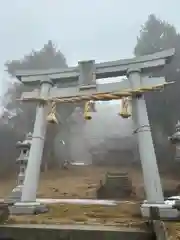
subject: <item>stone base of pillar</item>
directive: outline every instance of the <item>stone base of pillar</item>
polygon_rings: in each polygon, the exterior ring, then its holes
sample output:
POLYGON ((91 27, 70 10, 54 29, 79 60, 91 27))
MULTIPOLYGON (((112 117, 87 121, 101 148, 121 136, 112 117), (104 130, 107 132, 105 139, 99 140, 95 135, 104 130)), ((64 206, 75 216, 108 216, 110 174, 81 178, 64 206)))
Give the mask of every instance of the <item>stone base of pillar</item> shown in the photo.
POLYGON ((145 203, 141 205, 141 214, 143 218, 151 219, 152 218, 150 209, 153 207, 158 209, 158 219, 152 219, 155 220, 179 220, 180 218, 180 211, 177 211, 179 210, 173 208, 171 205, 165 204, 161 203, 163 204, 158 203, 160 204, 154 203, 156 204, 145 203))
POLYGON ((13 215, 34 215, 48 212, 48 207, 45 205, 41 203, 35 202, 16 202, 14 205, 9 207, 10 214, 13 215))

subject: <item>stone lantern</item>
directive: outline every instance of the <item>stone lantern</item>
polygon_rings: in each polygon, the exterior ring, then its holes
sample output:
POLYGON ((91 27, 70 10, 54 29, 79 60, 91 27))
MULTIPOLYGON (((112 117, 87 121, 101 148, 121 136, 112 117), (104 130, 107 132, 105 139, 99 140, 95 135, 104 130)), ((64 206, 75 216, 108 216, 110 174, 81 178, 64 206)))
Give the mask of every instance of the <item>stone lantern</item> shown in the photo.
POLYGON ((170 137, 169 138, 170 142, 175 145, 176 149, 176 152, 175 157, 176 161, 180 161, 180 121, 178 121, 175 127, 175 133, 170 137))
POLYGON ((11 194, 7 201, 9 201, 13 203, 15 202, 19 202, 21 199, 23 184, 24 182, 26 169, 28 161, 29 153, 31 145, 32 138, 32 134, 30 133, 29 132, 26 136, 26 139, 23 141, 18 141, 16 145, 17 149, 21 150, 20 151, 20 154, 16 161, 20 168, 17 181, 17 186, 13 189, 11 194))

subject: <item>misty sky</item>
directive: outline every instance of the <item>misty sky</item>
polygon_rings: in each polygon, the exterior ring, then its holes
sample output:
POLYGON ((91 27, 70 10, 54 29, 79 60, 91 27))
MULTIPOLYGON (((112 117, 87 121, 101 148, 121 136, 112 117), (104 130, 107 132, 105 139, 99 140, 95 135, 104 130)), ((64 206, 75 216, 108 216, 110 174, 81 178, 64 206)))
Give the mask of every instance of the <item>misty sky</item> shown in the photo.
POLYGON ((136 43, 136 38, 139 33, 140 27, 146 20, 150 13, 154 13, 161 18, 166 20, 173 24, 180 30, 180 15, 177 13, 180 8, 180 0, 174 0, 168 1, 162 0, 125 0, 69 0, 1 0, 0 17, 1 55, 0 53, 0 70, 3 71, 5 61, 9 59, 18 59, 23 57, 23 55, 30 52, 32 48, 37 49, 41 48, 49 39, 53 40, 64 54, 67 59, 68 64, 72 65, 76 64, 78 60, 94 59, 100 61, 114 60, 132 56, 133 49, 136 43))

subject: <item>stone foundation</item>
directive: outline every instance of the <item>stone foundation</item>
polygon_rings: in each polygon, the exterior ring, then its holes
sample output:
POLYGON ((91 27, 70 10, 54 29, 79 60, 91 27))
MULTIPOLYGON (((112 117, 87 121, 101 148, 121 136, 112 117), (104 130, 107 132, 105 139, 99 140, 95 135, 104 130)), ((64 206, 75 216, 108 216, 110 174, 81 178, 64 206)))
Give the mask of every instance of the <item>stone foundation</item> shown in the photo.
POLYGON ((54 225, 35 225, 32 224, 28 225, 16 225, 0 226, 0 239, 25 240, 23 239, 30 240, 50 240, 48 239, 55 240, 85 240, 83 239, 90 240, 119 240, 123 239, 130 240, 147 240, 154 239, 152 233, 134 229, 128 228, 122 228, 120 229, 115 227, 103 226, 76 225, 60 225, 62 226, 54 225))

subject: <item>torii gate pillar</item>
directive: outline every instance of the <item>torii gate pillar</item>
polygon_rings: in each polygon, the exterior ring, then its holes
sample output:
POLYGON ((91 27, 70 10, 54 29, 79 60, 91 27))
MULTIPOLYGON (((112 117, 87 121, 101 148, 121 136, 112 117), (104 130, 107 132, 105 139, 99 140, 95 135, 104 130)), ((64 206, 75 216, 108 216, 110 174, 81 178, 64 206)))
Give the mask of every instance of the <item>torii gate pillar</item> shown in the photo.
MULTIPOLYGON (((139 95, 132 98, 132 116, 134 124, 135 129, 134 130, 134 134, 137 134, 137 137, 141 162, 144 181, 144 188, 146 191, 146 199, 148 199, 148 203, 160 202, 162 203, 164 201, 162 188, 156 158, 150 127, 149 122, 146 105, 145 99, 144 99, 143 95, 139 95)), ((140 69, 129 69, 127 73, 132 89, 136 89, 140 88, 141 84, 141 73, 140 69)))
MULTIPOLYGON (((26 172, 22 194, 21 201, 24 202, 32 201, 36 202, 36 194, 38 186, 40 172, 41 160, 42 158, 45 139, 47 127, 47 114, 48 108, 47 103, 39 103, 37 106, 36 112, 36 116, 34 126, 34 130, 33 132, 31 148, 28 161, 28 168, 26 172)), ((41 87, 40 94, 42 98, 48 98, 49 94, 49 92, 52 86, 52 82, 47 78, 41 81, 41 87)))

